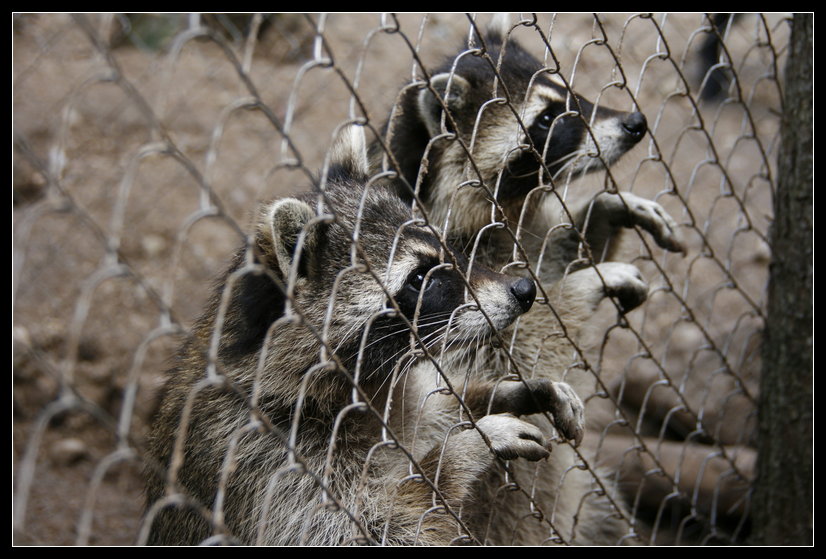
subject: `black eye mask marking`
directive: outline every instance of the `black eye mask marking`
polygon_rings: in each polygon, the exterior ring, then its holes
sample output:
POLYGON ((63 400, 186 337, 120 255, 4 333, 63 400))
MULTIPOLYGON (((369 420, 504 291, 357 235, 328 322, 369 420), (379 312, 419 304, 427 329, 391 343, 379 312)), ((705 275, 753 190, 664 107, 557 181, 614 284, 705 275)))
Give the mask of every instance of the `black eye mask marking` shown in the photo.
POLYGON ((442 267, 438 261, 430 261, 426 260, 410 274, 403 288, 396 294, 395 301, 401 311, 409 320, 413 319, 418 306, 419 316, 422 322, 426 322, 425 317, 437 315, 447 316, 464 303, 464 282, 456 270, 446 267, 442 267))
POLYGON ((566 110, 564 103, 558 102, 552 102, 554 103, 549 103, 545 110, 537 116, 531 128, 535 128, 546 131, 550 130, 553 125, 556 118, 566 110))

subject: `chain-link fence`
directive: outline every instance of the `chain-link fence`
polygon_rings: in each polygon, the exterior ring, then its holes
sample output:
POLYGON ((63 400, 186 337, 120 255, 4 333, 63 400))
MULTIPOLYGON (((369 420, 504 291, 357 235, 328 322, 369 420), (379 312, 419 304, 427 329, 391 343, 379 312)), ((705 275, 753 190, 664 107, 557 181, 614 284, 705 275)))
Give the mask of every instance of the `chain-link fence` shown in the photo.
MULTIPOLYGON (((546 199, 561 200, 569 218, 578 203, 618 191, 658 203, 675 221, 684 252, 664 251, 644 228, 629 228, 612 240, 612 258, 637 267, 648 286, 647 301, 625 313, 621 288, 583 317, 556 312, 571 301, 541 281, 534 307, 484 351, 411 357, 388 365, 397 387, 380 386, 371 399, 330 344, 350 308, 370 301, 320 302, 318 328, 305 345, 318 348, 305 370, 335 364, 330 387, 344 404, 328 416, 314 382, 315 372, 295 381, 295 390, 258 396, 261 382, 243 380, 244 374, 283 375, 280 366, 303 350, 264 350, 280 329, 312 322, 299 307, 261 310, 257 349, 236 362, 217 349, 238 298, 221 289, 207 322, 196 322, 233 254, 244 245, 240 277, 258 277, 264 259, 254 238, 258 203, 325 186, 331 144, 345 122, 359 122, 370 140, 389 147, 386 120, 405 111, 403 91, 424 91, 445 57, 481 59, 499 77, 496 53, 480 38, 491 16, 342 14, 328 15, 16 15, 13 20, 14 157, 13 161, 14 541, 18 544, 131 544, 148 542, 152 516, 189 502, 204 540, 221 541, 252 533, 245 543, 428 542, 431 533, 450 533, 449 541, 476 543, 739 543, 749 536, 749 499, 754 476, 759 357, 770 252, 768 242, 782 106, 781 75, 789 38, 788 19, 781 15, 555 15, 512 17, 505 34, 543 64, 549 79, 601 106, 646 115, 642 140, 607 171, 541 173, 512 216, 522 216, 546 199), (558 432, 544 424, 550 456, 536 463, 502 454, 486 468, 466 466, 474 457, 461 433, 485 431, 469 399, 484 352, 491 351, 494 386, 543 378, 574 385, 584 405, 585 433, 577 446, 552 412, 558 432), (176 408, 162 387, 167 374, 182 339, 202 348, 187 362, 204 381, 230 380, 212 401, 193 386, 176 408), (254 487, 248 464, 280 459, 249 508, 257 516, 239 520, 232 500, 238 484, 254 487), (214 471, 206 498, 188 484, 196 477, 187 466, 187 437, 198 437, 214 471), (170 429, 171 463, 149 450, 151 420, 173 407, 170 429), (179 417, 219 415, 230 392, 241 412, 214 432, 179 417), (400 415, 395 392, 429 374, 426 397, 400 415), (160 476, 162 502, 146 520, 144 480, 147 469, 160 476), (553 371, 532 362, 524 344, 555 351, 553 371), (244 454, 251 432, 277 449, 244 454), (412 486, 425 497, 419 510, 404 500, 412 486), (404 433, 418 425, 431 431, 408 445, 404 433), (318 463, 298 457, 317 443, 318 463), (404 514, 410 538, 393 533, 404 514), (420 445, 440 449, 433 465, 420 445), (433 401, 452 402, 434 419, 433 401), (422 374, 409 361, 432 361, 422 374), (457 447, 467 452, 466 461, 450 458, 457 447), (468 486, 453 500, 451 483, 468 486), (548 322, 530 322, 541 311, 548 322)), ((542 279, 522 222, 502 218, 508 211, 488 200, 485 220, 512 233, 505 272, 542 279)), ((456 187, 496 190, 496 184, 477 184, 485 127, 479 126, 467 146, 456 187)), ((454 224, 473 211, 459 195, 437 208, 419 199, 415 216, 448 215, 454 224)), ((527 114, 518 93, 493 89, 489 97, 521 117, 527 114)), ((587 255, 582 250, 556 283, 574 282, 587 255)), ((381 184, 396 155, 379 149, 385 157, 368 184, 381 184)), ((443 267, 446 226, 434 219, 428 234, 438 236, 443 267)), ((354 264, 377 246, 360 246, 367 235, 353 238, 354 264)), ((597 120, 579 118, 589 139, 601 135, 597 120)), ((550 261, 556 237, 548 235, 539 260, 550 261)), ((465 251, 476 270, 481 237, 465 251)), ((370 328, 353 327, 349 335, 370 340, 370 328)), ((359 368, 374 347, 361 342, 359 368)), ((530 152, 523 138, 504 148, 530 152)), ((446 137, 455 131, 448 117, 441 122, 446 137)), ((299 284, 285 286, 288 301, 299 284)))

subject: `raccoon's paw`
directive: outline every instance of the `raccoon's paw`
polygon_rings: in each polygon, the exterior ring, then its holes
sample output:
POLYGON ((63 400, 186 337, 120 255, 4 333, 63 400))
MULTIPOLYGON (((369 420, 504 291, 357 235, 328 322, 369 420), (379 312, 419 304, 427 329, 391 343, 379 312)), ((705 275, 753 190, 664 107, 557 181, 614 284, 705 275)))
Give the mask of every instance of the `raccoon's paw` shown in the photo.
POLYGON ((508 412, 519 416, 547 412, 553 416, 555 426, 560 435, 567 440, 573 441, 578 445, 582 439, 584 428, 584 404, 571 386, 563 382, 555 382, 548 379, 529 379, 517 381, 506 381, 497 385, 493 401, 492 409, 496 412, 508 412))
POLYGON ((551 453, 546 446, 545 437, 537 427, 521 420, 510 414, 496 414, 483 417, 476 422, 477 427, 485 434, 489 441, 492 450, 500 458, 510 460, 522 457, 531 461, 537 461, 548 457, 551 453))
POLYGON ((599 273, 604 281, 605 293, 609 296, 617 299, 623 313, 628 312, 639 306, 648 298, 648 285, 637 268, 629 264, 616 262, 598 263, 599 273))
POLYGON ((572 387, 566 383, 548 381, 551 397, 549 401, 549 410, 554 419, 554 424, 558 432, 566 439, 573 442, 577 445, 581 444, 584 428, 584 404, 572 387))
POLYGON ((648 287, 637 268, 631 264, 616 262, 607 262, 573 272, 561 280, 562 284, 558 299, 569 307, 580 310, 583 314, 590 314, 607 295, 616 298, 623 312, 627 312, 637 307, 647 299, 648 287))
POLYGON ((595 205, 595 211, 599 213, 604 212, 608 214, 608 220, 618 226, 627 227, 638 226, 649 232, 660 247, 673 252, 685 252, 681 236, 676 222, 659 203, 630 193, 603 193, 596 198, 595 205))

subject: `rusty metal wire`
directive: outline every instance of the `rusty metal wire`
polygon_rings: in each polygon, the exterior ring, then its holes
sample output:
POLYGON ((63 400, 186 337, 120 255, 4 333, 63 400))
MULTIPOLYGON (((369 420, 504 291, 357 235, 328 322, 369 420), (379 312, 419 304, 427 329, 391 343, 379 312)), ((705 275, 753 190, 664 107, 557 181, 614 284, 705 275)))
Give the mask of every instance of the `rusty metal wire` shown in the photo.
MULTIPOLYGON (((147 430, 160 401, 165 370, 181 339, 193 338, 193 325, 234 250, 251 243, 257 203, 303 191, 326 182, 331 142, 345 123, 361 123, 371 140, 386 141, 383 123, 396 111, 403 88, 426 86, 435 67, 448 55, 489 57, 472 32, 488 24, 489 16, 452 14, 87 15, 15 14, 14 23, 13 343, 14 347, 14 538, 16 544, 145 544, 153 515, 162 507, 191 499, 174 488, 183 453, 179 446, 172 464, 155 464, 146 451, 147 430), (143 502, 143 471, 148 465, 170 479, 168 495, 146 511, 143 502)), ((578 543, 596 520, 574 515, 593 497, 606 500, 611 521, 622 524, 625 535, 613 543, 662 544, 739 543, 748 536, 748 507, 754 472, 760 333, 763 326, 776 155, 783 104, 780 84, 789 30, 784 16, 756 14, 725 18, 702 14, 524 15, 513 18, 509 33, 546 64, 547 71, 596 104, 646 113, 650 129, 642 142, 612 168, 585 176, 559 174, 538 196, 557 196, 566 209, 603 191, 632 193, 660 203, 678 222, 686 254, 665 253, 642 230, 628 229, 619 241, 624 260, 639 267, 650 288, 647 302, 625 315, 609 299, 598 308, 582 338, 557 315, 546 338, 567 348, 568 361, 554 374, 581 387, 588 427, 582 446, 554 437, 552 454, 572 457, 556 483, 559 494, 585 475, 587 492, 552 503, 541 493, 542 480, 504 460, 497 494, 518 493, 525 508, 518 515, 545 533, 540 543, 578 543)), ((397 484, 425 482, 432 493, 432 508, 422 515, 448 516, 455 523, 457 543, 523 543, 514 524, 511 541, 491 541, 488 532, 471 533, 467 509, 445 503, 439 481, 421 475, 420 453, 392 428, 388 409, 372 404, 350 372, 351 403, 337 414, 324 467, 316 469, 294 449, 301 424, 276 425, 258 411, 258 394, 235 382, 222 367, 216 348, 231 290, 225 288, 212 339, 205 341, 209 365, 191 398, 218 385, 236 392, 252 413, 228 440, 215 502, 195 503, 212 525, 210 544, 233 540, 222 518, 228 480, 237 464, 236 447, 247 433, 267 432, 291 451, 282 470, 270 480, 260 506, 268 509, 293 478, 305 476, 321 489, 321 498, 305 510, 307 526, 337 509, 351 529, 343 543, 387 543, 394 534, 370 532, 360 517, 371 486, 367 472, 392 454, 407 465, 397 484), (331 488, 332 458, 342 421, 366 412, 381 425, 363 468, 353 509, 331 488)), ((463 386, 437 374, 432 399, 449 396, 458 402, 444 435, 471 425, 463 386)), ((337 369, 328 330, 335 306, 330 300, 324 327, 314 333, 321 348, 317 370, 337 369)), ((514 243, 511 273, 525 268, 525 230, 491 220, 490 228, 510 227, 514 243)), ((251 254, 226 284, 262 270, 251 254)), ((307 323, 300 309, 291 309, 269 331, 286 323, 307 323)), ((527 379, 535 373, 509 365, 502 378, 527 379)), ((438 371, 446 362, 437 347, 424 352, 438 371)), ((421 206, 415 217, 445 238, 421 206)), ((554 306, 553 296, 540 285, 538 305, 554 306)), ((499 88, 490 103, 516 104, 499 88)), ((365 273, 357 258, 341 275, 365 273)), ((260 522, 255 543, 267 543, 266 526, 260 522)), ((516 351, 515 340, 499 336, 498 345, 516 351)), ((423 421, 428 399, 411 421, 423 421)), ((478 188, 471 172, 465 188, 478 188)), ((265 354, 256 369, 266 374, 265 354)), ((473 155, 476 136, 464 148, 473 155)))

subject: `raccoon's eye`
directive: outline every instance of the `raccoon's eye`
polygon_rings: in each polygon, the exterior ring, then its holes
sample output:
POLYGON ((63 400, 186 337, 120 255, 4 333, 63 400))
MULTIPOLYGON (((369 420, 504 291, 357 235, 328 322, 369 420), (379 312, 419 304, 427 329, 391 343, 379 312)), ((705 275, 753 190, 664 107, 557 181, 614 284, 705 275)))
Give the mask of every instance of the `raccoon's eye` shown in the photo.
POLYGON ((542 129, 549 130, 552 125, 556 116, 556 112, 552 109, 548 109, 539 115, 534 124, 542 129))
MULTIPOLYGON (((410 275, 407 280, 407 288, 417 292, 421 291, 426 276, 429 271, 429 268, 419 268, 410 275)), ((425 287, 425 291, 428 291, 439 282, 431 276, 425 287)))

